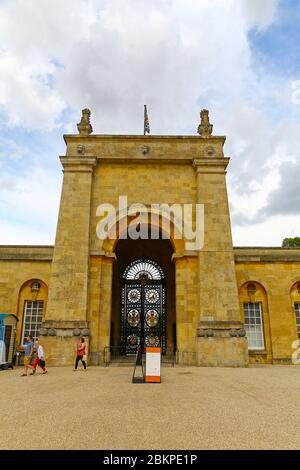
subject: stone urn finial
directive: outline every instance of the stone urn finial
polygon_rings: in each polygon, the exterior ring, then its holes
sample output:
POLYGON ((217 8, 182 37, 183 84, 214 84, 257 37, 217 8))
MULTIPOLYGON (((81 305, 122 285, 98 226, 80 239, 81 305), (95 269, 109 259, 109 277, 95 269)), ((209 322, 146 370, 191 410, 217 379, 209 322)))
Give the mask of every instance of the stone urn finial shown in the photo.
POLYGON ((82 115, 80 123, 77 124, 77 127, 80 135, 88 135, 92 133, 93 129, 90 123, 90 119, 91 111, 88 109, 86 108, 82 110, 82 115))
POLYGON ((209 117, 209 111, 205 109, 203 109, 200 113, 200 115, 201 121, 197 131, 202 137, 208 137, 212 134, 213 126, 214 125, 210 124, 209 117))

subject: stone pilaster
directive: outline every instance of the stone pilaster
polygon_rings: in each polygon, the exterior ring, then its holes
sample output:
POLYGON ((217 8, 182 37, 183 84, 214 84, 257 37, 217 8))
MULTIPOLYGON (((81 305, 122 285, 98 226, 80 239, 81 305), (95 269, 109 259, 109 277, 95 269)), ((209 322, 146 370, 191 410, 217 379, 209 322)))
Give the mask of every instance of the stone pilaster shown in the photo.
POLYGON ((67 341, 60 342, 59 338, 66 338, 88 329, 87 314, 88 288, 89 252, 91 197, 93 170, 96 163, 96 158, 90 157, 68 157, 60 157, 64 170, 63 184, 53 259, 47 308, 45 320, 42 326, 44 334, 48 336, 47 344, 51 351, 47 351, 54 364, 57 355, 60 365, 64 363, 64 357, 68 357, 68 353, 64 350, 69 347, 67 341))
POLYGON ((91 258, 91 264, 89 290, 89 313, 88 317, 91 333, 91 347, 90 362, 94 365, 103 365, 105 348, 110 346, 111 313, 112 295, 112 277, 113 263, 115 260, 115 255, 102 254, 97 255, 93 254, 91 258))
POLYGON ((225 174, 229 159, 212 156, 193 160, 197 181, 197 203, 204 204, 204 244, 198 255, 198 311, 199 319, 197 335, 198 339, 198 365, 218 365, 241 366, 247 364, 247 342, 240 318, 240 312, 232 240, 225 174))
POLYGON ((197 257, 192 255, 183 254, 181 255, 173 255, 172 259, 175 264, 176 294, 176 329, 178 356, 178 360, 180 364, 196 365, 197 360, 196 347, 197 313, 197 257))

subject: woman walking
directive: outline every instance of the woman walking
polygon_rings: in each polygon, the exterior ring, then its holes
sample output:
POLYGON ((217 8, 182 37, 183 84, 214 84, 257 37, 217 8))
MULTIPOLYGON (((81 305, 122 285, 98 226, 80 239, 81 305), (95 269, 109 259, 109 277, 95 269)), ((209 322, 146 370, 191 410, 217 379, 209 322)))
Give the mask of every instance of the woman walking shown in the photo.
POLYGON ((76 347, 76 356, 75 367, 74 371, 77 371, 78 364, 81 359, 81 361, 84 367, 85 372, 86 370, 86 362, 84 361, 84 357, 86 354, 86 348, 85 341, 83 337, 81 337, 76 347))
POLYGON ((44 350, 43 346, 39 344, 38 339, 35 343, 36 352, 36 356, 33 363, 33 370, 31 374, 32 375, 34 375, 38 365, 42 370, 43 372, 41 373, 45 374, 48 372, 47 371, 45 367, 45 357, 44 350))

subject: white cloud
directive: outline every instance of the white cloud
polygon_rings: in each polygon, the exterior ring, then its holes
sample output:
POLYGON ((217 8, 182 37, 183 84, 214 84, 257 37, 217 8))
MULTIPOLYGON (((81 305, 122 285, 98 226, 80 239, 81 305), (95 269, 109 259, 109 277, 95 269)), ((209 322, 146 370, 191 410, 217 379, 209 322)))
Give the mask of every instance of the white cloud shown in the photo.
MULTIPOLYGON (((229 198, 231 202, 231 211, 234 230, 241 226, 249 226, 265 218, 266 221, 271 214, 279 214, 279 198, 274 199, 274 194, 285 194, 285 207, 290 206, 296 218, 300 221, 300 209, 294 204, 298 196, 297 183, 293 175, 298 173, 290 171, 288 176, 284 164, 290 162, 289 169, 292 167, 291 162, 300 162, 300 143, 298 137, 300 133, 300 124, 292 121, 283 120, 275 124, 261 111, 241 104, 229 112, 225 123, 224 117, 219 116, 228 137, 226 149, 231 158, 228 175, 229 198), (276 213, 276 200, 278 209, 276 213)), ((255 227, 264 238, 265 234, 260 233, 260 227, 255 227)), ((282 226, 284 231, 285 220, 282 219, 282 226)), ((273 233, 270 229, 269 236, 273 233)))
POLYGON ((262 222, 249 224, 248 226, 236 226, 236 227, 233 233, 233 242, 235 246, 281 246, 284 238, 299 236, 300 230, 300 218, 296 219, 291 216, 286 216, 282 217, 276 216, 262 222))
POLYGON ((264 29, 271 23, 275 20, 276 16, 276 12, 277 2, 270 0, 247 0, 241 3, 245 10, 245 16, 249 23, 250 27, 256 27, 260 30, 264 29))
MULTIPOLYGON (((282 162, 300 159, 299 126, 295 119, 299 110, 292 101, 292 81, 299 77, 276 78, 260 64, 250 47, 248 34, 251 29, 263 30, 276 20, 278 0, 152 0, 51 0, 3 0, 0 5, 0 110, 4 111, 9 126, 21 125, 28 129, 50 130, 62 124, 67 132, 75 131, 82 107, 90 107, 92 111, 92 123, 95 133, 142 133, 143 119, 143 104, 148 103, 151 133, 196 133, 200 108, 209 106, 215 134, 227 135, 226 151, 232 158, 229 170, 229 192, 233 210, 234 234, 247 240, 245 218, 254 219, 268 201, 269 193, 279 187, 282 162), (70 122, 66 122, 62 112, 67 109, 70 122)), ((45 197, 45 190, 35 175, 32 180, 37 189, 30 195, 11 191, 4 201, 16 210, 28 198, 27 204, 45 197)), ((48 201, 53 198, 56 214, 59 191, 55 185, 47 189, 48 201)), ((265 237, 267 223, 255 226, 257 240, 265 237)), ((51 174, 40 179, 49 183, 51 174)), ((16 187, 21 188, 23 183, 19 179, 16 187)), ((282 232, 286 222, 282 218, 282 232)), ((4 157, 9 152, 1 150, 4 157)), ((10 155, 14 155, 13 144, 10 155)))
POLYGON ((38 0, 11 0, 2 2, 0 22, 0 43, 3 52, 0 61, 0 77, 3 84, 0 90, 0 103, 4 106, 11 125, 21 124, 26 127, 44 129, 54 127, 66 105, 79 111, 83 106, 90 106, 93 111, 94 129, 99 132, 139 132, 141 128, 142 104, 148 103, 154 132, 173 132, 179 129, 196 129, 199 109, 198 98, 204 99, 208 91, 220 89, 228 101, 239 93, 251 60, 247 36, 249 28, 268 24, 272 20, 277 0, 266 0, 252 5, 253 0, 188 0, 184 3, 180 0, 113 0, 107 1, 87 0, 38 0))
POLYGON ((22 244, 29 243, 41 243, 53 244, 54 241, 60 193, 61 179, 58 174, 42 168, 34 167, 27 170, 24 174, 17 176, 5 176, 0 179, 0 243, 7 243, 11 244, 18 243, 22 244))
POLYGON ((0 223, 1 227, 0 234, 0 245, 54 245, 54 239, 52 234, 42 228, 38 231, 36 227, 32 227, 28 224, 20 223, 17 221, 8 221, 0 219, 0 223))
POLYGON ((2 105, 7 113, 9 126, 22 126, 26 128, 34 128, 44 130, 51 130, 56 124, 56 120, 66 105, 57 91, 51 90, 47 84, 47 76, 53 72, 54 68, 50 62, 36 61, 32 56, 33 66, 29 62, 25 64, 22 60, 12 56, 7 53, 3 53, 0 57, 0 108, 2 105))
POLYGON ((20 160, 27 153, 27 149, 19 145, 13 140, 9 138, 5 138, 0 136, 0 166, 4 164, 5 161, 10 160, 20 160))

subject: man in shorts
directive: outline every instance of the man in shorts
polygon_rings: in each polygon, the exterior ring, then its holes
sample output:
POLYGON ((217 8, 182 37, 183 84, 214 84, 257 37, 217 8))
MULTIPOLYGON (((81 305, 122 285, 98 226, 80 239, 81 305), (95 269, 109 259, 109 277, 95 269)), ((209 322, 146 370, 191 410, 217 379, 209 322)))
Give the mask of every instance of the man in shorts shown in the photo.
POLYGON ((25 354, 24 359, 24 371, 21 376, 27 376, 28 370, 29 369, 33 369, 33 368, 30 364, 33 351, 33 347, 34 345, 32 337, 29 334, 26 338, 25 354))

